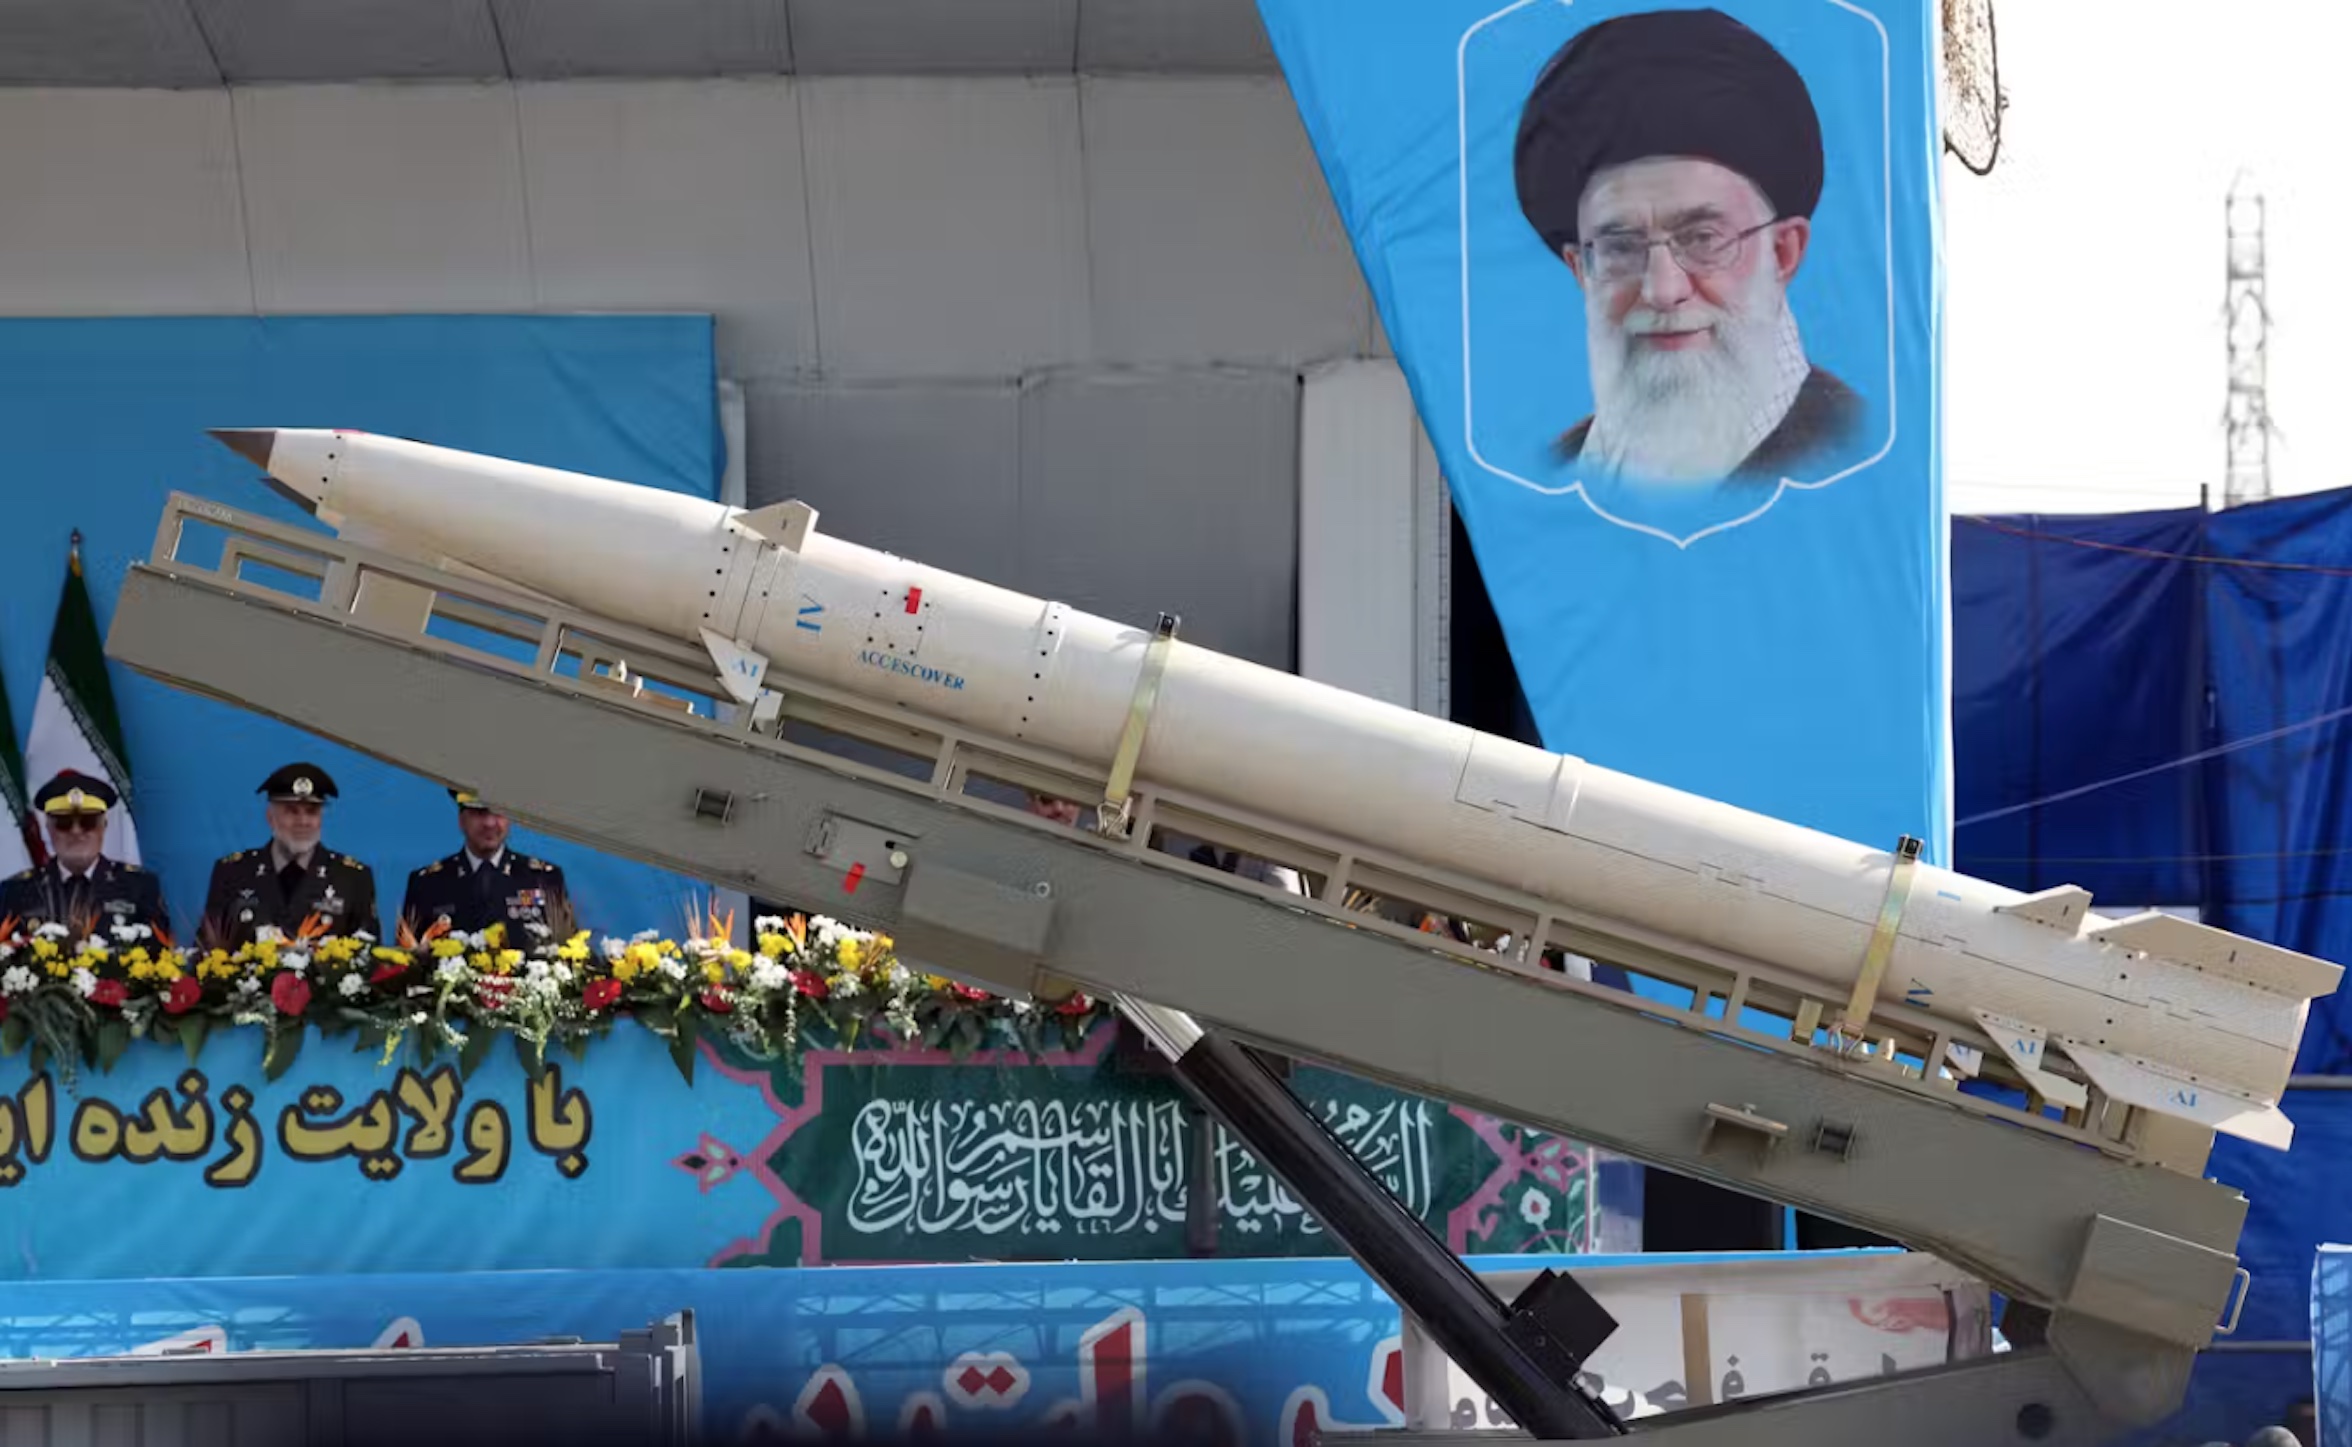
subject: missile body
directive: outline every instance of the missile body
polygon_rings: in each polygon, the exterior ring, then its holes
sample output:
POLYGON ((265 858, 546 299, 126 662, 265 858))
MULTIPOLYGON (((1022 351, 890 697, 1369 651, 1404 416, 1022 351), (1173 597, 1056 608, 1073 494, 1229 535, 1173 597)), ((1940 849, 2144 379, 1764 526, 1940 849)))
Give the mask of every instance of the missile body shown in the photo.
MULTIPOLYGON (((2047 1067, 2060 1054, 2110 1099, 2284 1148, 2292 1128, 2278 1110, 2311 1000, 2336 988, 2338 966, 2160 914, 2105 919, 2077 889, 2032 896, 1422 715, 1183 643, 1168 644, 1136 776, 1550 901, 1566 909, 1817 981, 1822 998, 1845 1002, 1867 972, 1872 998, 1946 1021, 1960 1039, 1986 1039, 2045 1100, 2081 1106, 2082 1086, 2047 1067)), ((710 647, 722 677, 748 653, 776 669, 1110 768, 1145 670, 1150 633, 823 535, 793 503, 748 513, 669 492, 356 432, 273 430, 217 433, 329 525, 413 556, 457 562, 596 613, 710 647)))

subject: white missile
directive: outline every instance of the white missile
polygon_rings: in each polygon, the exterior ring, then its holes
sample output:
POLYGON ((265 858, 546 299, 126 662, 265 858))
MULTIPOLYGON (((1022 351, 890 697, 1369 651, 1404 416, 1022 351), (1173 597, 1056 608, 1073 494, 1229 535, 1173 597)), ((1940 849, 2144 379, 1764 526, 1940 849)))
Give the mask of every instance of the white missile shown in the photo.
POLYGON ((744 511, 666 491, 345 430, 240 430, 215 433, 330 527, 708 648, 721 683, 751 704, 772 669, 1079 759, 1117 777, 1125 734, 1151 699, 1133 776, 1538 899, 1697 959, 1747 961, 1840 1006, 1827 1023, 1874 1041, 1889 1034, 1888 1017, 1932 1021, 1958 1070, 1988 1045, 2043 1103, 2080 1110, 2089 1084, 2110 1101, 2285 1149, 2293 1129, 2279 1108, 2311 1001, 2337 988, 2339 966, 2154 911, 2116 919, 2090 913, 2088 893, 2069 887, 2029 895, 1917 862, 1916 847, 1868 847, 1509 741, 824 535, 798 502, 744 511))

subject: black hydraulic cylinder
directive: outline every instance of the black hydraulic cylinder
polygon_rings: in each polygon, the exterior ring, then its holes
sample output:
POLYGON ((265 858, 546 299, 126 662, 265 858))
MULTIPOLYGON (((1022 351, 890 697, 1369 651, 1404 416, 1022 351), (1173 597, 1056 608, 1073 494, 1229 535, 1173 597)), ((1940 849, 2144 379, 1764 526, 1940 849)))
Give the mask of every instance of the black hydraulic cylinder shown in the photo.
POLYGON ((1627 1431, 1612 1411, 1573 1383, 1584 1359, 1614 1328, 1614 1321, 1571 1280, 1547 1273, 1516 1307, 1507 1307, 1420 1220, 1405 1209, 1249 1049, 1214 1031, 1202 1031, 1185 1017, 1125 1001, 1132 1015, 1178 1020, 1191 1029, 1168 1032, 1138 1019, 1172 1057, 1177 1079, 1261 1161, 1396 1301, 1422 1323, 1431 1337, 1520 1427, 1540 1440, 1586 1440, 1622 1436, 1627 1431))

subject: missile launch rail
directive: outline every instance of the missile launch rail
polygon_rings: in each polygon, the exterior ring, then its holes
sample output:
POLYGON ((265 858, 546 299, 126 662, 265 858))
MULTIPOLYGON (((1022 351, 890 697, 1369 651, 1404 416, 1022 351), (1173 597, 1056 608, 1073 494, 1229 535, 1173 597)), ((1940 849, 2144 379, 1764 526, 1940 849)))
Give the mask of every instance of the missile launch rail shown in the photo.
POLYGON ((731 699, 707 652, 482 577, 173 494, 149 561, 130 570, 115 610, 107 652, 137 672, 280 720, 426 776, 483 793, 527 826, 762 898, 801 901, 892 934, 907 960, 1004 992, 1051 999, 1077 988, 1179 1010, 1232 1037, 1590 1142, 1651 1164, 1845 1221, 1973 1271, 2013 1299, 2013 1352, 1978 1362, 1647 1419, 1623 1430, 1683 1447, 1903 1440, 1924 1447, 2095 1443, 2170 1412, 2246 1278, 2235 1257, 2245 1198, 2198 1175, 2204 1146, 2151 1127, 2147 1113, 2098 1098, 2060 1117, 1959 1093, 1942 1071, 1954 1027, 1882 1001, 1872 1019, 1920 1044, 1915 1057, 1814 1046, 1820 987, 1525 896, 1107 770, 771 671, 754 707, 731 699), (1599 986, 1540 963, 1545 944, 1691 986, 1689 1009, 1599 986), (1170 835, 1216 843, 1299 870, 1303 895, 1158 848, 1170 835), (1485 949, 1360 908, 1369 895, 1504 929, 1517 948, 1485 949), (1018 805, 1023 789, 1112 806, 1129 826, 1109 834, 1057 824, 1018 805), (1797 1027, 1780 1037, 1741 1023, 1747 1004, 1774 1006, 1797 1027))

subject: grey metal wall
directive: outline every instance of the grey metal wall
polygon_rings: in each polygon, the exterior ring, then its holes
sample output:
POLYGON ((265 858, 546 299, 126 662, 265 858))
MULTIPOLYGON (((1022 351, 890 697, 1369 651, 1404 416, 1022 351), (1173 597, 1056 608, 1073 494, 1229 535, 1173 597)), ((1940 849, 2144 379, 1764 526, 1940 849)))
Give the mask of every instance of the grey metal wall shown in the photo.
POLYGON ((745 389, 750 501, 802 495, 842 534, 1144 624, 1162 609, 1184 613, 1188 637, 1281 667, 1294 661, 1299 375, 1314 362, 1385 352, 1365 289, 1282 81, 1264 75, 903 77, 257 86, 189 91, 0 90, 0 315, 684 309, 715 314, 722 371, 745 389))

